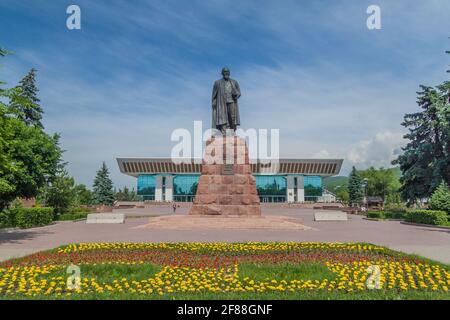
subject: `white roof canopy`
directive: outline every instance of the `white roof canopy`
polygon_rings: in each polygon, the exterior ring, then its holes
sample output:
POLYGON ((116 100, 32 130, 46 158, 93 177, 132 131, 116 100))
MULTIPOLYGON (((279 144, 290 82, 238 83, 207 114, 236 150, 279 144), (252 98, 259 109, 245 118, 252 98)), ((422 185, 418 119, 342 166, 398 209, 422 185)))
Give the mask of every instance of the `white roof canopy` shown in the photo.
MULTIPOLYGON (((325 176, 330 176, 339 174, 344 159, 279 159, 279 162, 271 162, 259 161, 251 164, 253 174, 275 174, 286 175, 293 174, 325 176)), ((141 174, 201 174, 202 159, 177 159, 173 160, 170 158, 117 158, 118 163, 121 173, 136 177, 141 174)))

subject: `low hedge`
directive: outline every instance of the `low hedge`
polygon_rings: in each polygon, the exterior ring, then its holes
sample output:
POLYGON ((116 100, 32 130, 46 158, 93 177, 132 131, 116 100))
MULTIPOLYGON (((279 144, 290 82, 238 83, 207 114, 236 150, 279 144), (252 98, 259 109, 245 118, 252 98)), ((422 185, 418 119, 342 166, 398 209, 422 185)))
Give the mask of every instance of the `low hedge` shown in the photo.
POLYGON ((406 215, 406 213, 405 212, 395 211, 370 211, 367 213, 367 217, 369 218, 380 219, 404 219, 406 215))
POLYGON ((15 227, 16 223, 15 216, 15 212, 11 212, 11 210, 7 210, 0 212, 0 228, 8 228, 15 227))
POLYGON ((90 209, 81 207, 71 207, 64 211, 64 214, 76 215, 81 214, 86 214, 86 215, 90 213, 90 209))
POLYGON ((11 223, 10 227, 28 228, 47 225, 53 221, 53 208, 12 208, 8 210, 9 219, 11 223))
POLYGON ((391 219, 405 219, 406 217, 406 212, 404 211, 387 211, 386 214, 386 218, 391 219))
POLYGON ((85 219, 87 218, 87 214, 79 213, 81 214, 61 214, 58 218, 59 221, 69 221, 74 220, 85 219))
POLYGON ((368 219, 369 218, 378 219, 385 219, 385 213, 382 211, 371 211, 367 212, 367 214, 368 219))
POLYGON ((444 211, 428 210, 410 210, 412 211, 408 211, 406 217, 406 221, 416 223, 420 223, 434 225, 446 225, 448 222, 448 217, 446 212, 444 211))
POLYGON ((390 204, 392 205, 386 205, 384 208, 385 211, 395 213, 406 213, 408 209, 407 208, 407 207, 400 205, 394 205, 390 204))
POLYGON ((61 214, 58 218, 59 221, 68 221, 73 220, 86 219, 88 214, 89 213, 79 213, 77 214, 61 214))
POLYGON ((87 208, 77 207, 74 207, 67 209, 64 213, 58 216, 57 215, 57 220, 64 221, 74 220, 83 219, 87 218, 87 216, 90 212, 91 211, 87 208))

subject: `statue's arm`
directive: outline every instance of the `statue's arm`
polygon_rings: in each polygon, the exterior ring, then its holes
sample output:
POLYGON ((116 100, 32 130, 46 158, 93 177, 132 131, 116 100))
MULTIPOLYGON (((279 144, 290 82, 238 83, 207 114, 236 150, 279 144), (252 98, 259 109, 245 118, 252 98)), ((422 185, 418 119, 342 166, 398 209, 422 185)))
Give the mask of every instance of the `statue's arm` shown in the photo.
POLYGON ((215 108, 217 104, 217 97, 218 89, 218 85, 217 80, 214 84, 212 94, 212 107, 215 108))
POLYGON ((239 84, 236 80, 235 83, 235 87, 236 95, 235 99, 236 99, 240 98, 241 94, 240 87, 239 88, 239 84))

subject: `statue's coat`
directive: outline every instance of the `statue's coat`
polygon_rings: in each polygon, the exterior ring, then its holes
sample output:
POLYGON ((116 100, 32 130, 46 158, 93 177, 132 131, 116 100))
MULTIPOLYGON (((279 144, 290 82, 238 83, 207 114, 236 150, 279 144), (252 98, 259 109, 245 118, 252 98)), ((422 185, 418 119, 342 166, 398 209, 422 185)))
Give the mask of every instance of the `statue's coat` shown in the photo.
POLYGON ((233 79, 227 80, 230 81, 232 86, 232 94, 234 98, 234 102, 228 111, 226 100, 225 85, 226 80, 221 79, 214 82, 212 97, 212 127, 216 128, 221 125, 227 125, 228 127, 240 125, 240 119, 238 103, 238 99, 241 95, 240 89, 239 85, 237 81, 233 79), (232 123, 229 123, 231 119, 232 123))

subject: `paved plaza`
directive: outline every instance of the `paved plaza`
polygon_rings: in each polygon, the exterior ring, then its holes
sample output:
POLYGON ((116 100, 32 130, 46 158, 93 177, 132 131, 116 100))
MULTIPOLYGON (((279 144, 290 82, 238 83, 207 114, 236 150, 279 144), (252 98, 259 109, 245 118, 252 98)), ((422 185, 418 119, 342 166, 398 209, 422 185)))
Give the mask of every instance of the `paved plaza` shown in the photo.
MULTIPOLYGON (((450 263, 450 230, 403 224, 397 221, 368 221, 359 216, 349 215, 349 220, 345 222, 314 222, 313 217, 313 210, 309 209, 269 207, 262 207, 263 216, 284 216, 302 220, 307 229, 295 230, 241 229, 221 229, 195 228, 190 230, 183 228, 168 229, 144 228, 154 216, 172 215, 172 207, 155 206, 150 208, 140 209, 114 210, 114 212, 127 214, 126 224, 87 224, 83 221, 73 222, 59 222, 49 226, 24 230, 0 230, 0 261, 71 243, 90 242, 232 242, 255 241, 342 242, 367 242, 385 246, 408 253, 413 253, 446 263, 450 263)), ((188 208, 178 208, 176 214, 182 215, 187 213, 188 208)))

